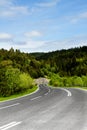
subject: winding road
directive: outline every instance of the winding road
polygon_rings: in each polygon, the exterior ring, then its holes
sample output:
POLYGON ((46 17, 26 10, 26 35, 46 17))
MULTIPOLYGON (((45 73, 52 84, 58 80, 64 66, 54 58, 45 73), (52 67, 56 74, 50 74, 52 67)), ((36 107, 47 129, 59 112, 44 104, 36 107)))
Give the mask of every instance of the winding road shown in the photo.
POLYGON ((60 88, 56 89, 56 88, 47 87, 46 85, 41 85, 40 84, 39 89, 36 93, 23 97, 17 99, 4 102, 0 102, 0 130, 87 130, 87 91, 72 88, 68 89, 60 88))

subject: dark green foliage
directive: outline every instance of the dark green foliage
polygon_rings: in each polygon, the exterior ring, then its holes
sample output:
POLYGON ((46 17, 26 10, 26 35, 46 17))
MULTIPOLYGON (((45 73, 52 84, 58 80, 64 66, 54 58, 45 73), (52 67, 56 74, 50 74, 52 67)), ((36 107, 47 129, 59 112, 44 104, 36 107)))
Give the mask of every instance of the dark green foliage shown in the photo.
POLYGON ((28 73, 34 78, 36 78, 41 77, 45 75, 49 75, 51 73, 49 72, 55 73, 59 73, 60 76, 72 76, 76 75, 78 76, 87 75, 87 46, 83 46, 85 47, 76 48, 67 50, 55 51, 56 52, 43 53, 31 53, 33 54, 23 53, 19 51, 21 50, 15 50, 15 52, 13 48, 12 47, 9 51, 2 49, 0 51, 0 63, 3 67, 6 63, 7 67, 8 65, 12 65, 14 69, 15 68, 19 68, 22 72, 28 73))
POLYGON ((14 68, 16 68, 20 69, 21 72, 25 72, 30 74, 32 77, 36 78, 42 76, 41 69, 40 71, 41 67, 41 63, 39 61, 35 60, 36 59, 29 54, 27 53, 20 52, 20 50, 15 50, 15 52, 13 48, 12 47, 9 51, 2 49, 0 51, 0 66, 1 64, 4 68, 5 64, 8 66, 10 65, 14 68))
POLYGON ((46 53, 41 52, 38 52, 34 53, 30 53, 30 55, 36 58, 37 58, 44 55, 46 53))
POLYGON ((27 89, 32 87, 32 82, 33 82, 32 78, 44 77, 46 76, 51 77, 51 79, 50 83, 55 85, 56 86, 67 86, 65 87, 72 86, 82 86, 87 87, 87 46, 82 47, 66 50, 57 51, 53 52, 45 53, 34 53, 32 54, 20 52, 20 50, 14 50, 12 47, 9 51, 2 49, 0 51, 0 96, 7 96, 24 91, 27 89), (67 78, 67 77, 71 77, 72 78, 67 78), (30 83, 28 81, 29 79, 30 83))
MULTIPOLYGON (((76 75, 78 76, 87 75, 87 46, 83 46, 85 47, 76 48, 67 50, 63 50, 59 51, 51 52, 40 55, 37 56, 39 57, 35 58, 40 61, 43 65, 44 63, 44 66, 48 65, 50 66, 49 70, 52 72, 57 73, 59 73, 60 76, 72 76, 76 75), (53 68, 55 69, 52 69, 53 68)), ((48 67, 44 67, 47 68, 48 71, 48 67)))
POLYGON ((28 80, 31 79, 33 79, 28 75, 30 74, 24 74, 29 72, 28 71, 30 67, 30 62, 32 59, 29 55, 29 54, 22 53, 18 50, 14 51, 12 48, 8 51, 3 49, 0 50, 0 96, 8 96, 12 95, 16 93, 19 93, 23 91, 27 91, 25 90, 28 89, 32 87, 32 80, 28 80), (25 83, 25 87, 24 85, 25 83))

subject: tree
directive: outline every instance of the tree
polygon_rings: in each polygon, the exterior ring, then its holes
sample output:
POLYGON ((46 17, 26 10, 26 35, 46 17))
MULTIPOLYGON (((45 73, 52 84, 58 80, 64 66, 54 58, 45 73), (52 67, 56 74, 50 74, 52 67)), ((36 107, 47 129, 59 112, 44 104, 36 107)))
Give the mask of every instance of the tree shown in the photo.
POLYGON ((87 87, 87 76, 82 76, 83 83, 83 87, 87 87))
POLYGON ((6 96, 12 95, 13 94, 19 91, 19 87, 20 81, 19 83, 20 70, 16 68, 9 67, 6 71, 5 75, 7 84, 7 86, 5 86, 5 87, 7 91, 6 96))
POLYGON ((0 95, 3 96, 9 96, 15 93, 16 93, 19 88, 19 80, 20 70, 16 68, 10 67, 6 67, 8 68, 4 68, 0 70, 0 95))

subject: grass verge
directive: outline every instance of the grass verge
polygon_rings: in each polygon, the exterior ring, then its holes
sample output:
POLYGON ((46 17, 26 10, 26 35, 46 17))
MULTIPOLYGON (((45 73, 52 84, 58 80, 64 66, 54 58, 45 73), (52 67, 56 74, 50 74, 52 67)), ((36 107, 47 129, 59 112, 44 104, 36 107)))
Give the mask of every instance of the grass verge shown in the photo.
POLYGON ((68 88, 66 89, 71 88, 75 88, 83 90, 86 90, 87 92, 87 87, 82 87, 76 86, 68 87, 64 86, 66 87, 62 86, 64 87, 58 86, 53 86, 49 84, 48 86, 50 86, 54 88, 68 88))
POLYGON ((5 101, 17 98, 24 96, 25 96, 32 93, 38 89, 37 85, 36 87, 35 85, 32 89, 28 89, 28 90, 22 93, 17 94, 7 97, 0 97, 0 101, 5 101))
POLYGON ((70 88, 75 88, 83 90, 86 90, 87 92, 87 87, 81 87, 75 86, 73 87, 67 87, 70 88))

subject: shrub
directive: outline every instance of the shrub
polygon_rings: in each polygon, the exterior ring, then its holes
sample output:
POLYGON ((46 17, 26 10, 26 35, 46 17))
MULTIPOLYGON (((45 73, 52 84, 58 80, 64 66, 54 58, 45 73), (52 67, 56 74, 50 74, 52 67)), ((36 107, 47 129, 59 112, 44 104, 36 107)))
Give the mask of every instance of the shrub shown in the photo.
POLYGON ((74 84, 72 85, 77 86, 81 86, 82 87, 83 86, 83 82, 81 77, 79 77, 75 76, 74 78, 73 76, 73 82, 74 84))
POLYGON ((8 67, 5 73, 5 77, 4 78, 6 79, 5 84, 1 90, 1 95, 4 96, 9 96, 15 93, 16 89, 18 89, 19 84, 19 80, 20 70, 16 68, 9 67, 9 69, 8 67))
POLYGON ((30 77, 31 76, 25 73, 21 73, 23 74, 20 74, 20 82, 19 87, 24 90, 31 88, 32 88, 33 84, 33 79, 30 77))
MULTIPOLYGON (((7 96, 13 95, 14 94, 19 93, 28 89, 31 89, 33 85, 33 81, 31 77, 29 77, 31 76, 25 73, 21 73, 19 69, 11 67, 7 67, 3 72, 3 77, 1 77, 0 82, 0 96, 6 97, 7 96)), ((0 74, 2 74, 1 72, 0 74)))
POLYGON ((87 76, 82 76, 83 84, 84 87, 87 87, 87 76))

